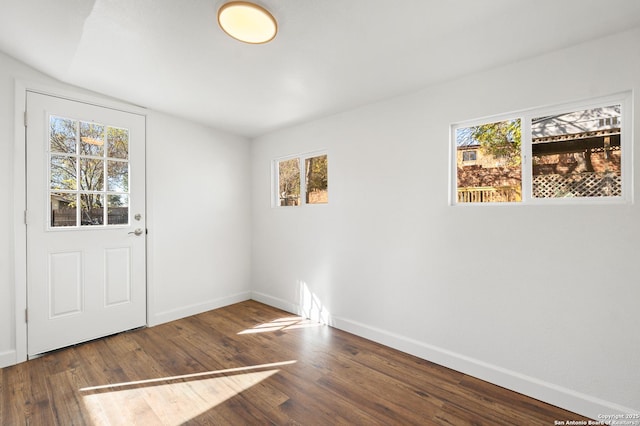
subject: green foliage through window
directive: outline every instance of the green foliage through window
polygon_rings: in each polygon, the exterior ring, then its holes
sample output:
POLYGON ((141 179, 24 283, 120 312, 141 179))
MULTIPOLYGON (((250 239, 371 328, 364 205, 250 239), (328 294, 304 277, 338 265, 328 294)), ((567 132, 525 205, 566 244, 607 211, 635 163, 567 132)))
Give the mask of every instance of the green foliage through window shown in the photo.
POLYGON ((479 125, 472 127, 472 138, 479 142, 484 155, 490 155, 496 158, 504 158, 509 165, 519 165, 521 161, 521 126, 520 119, 515 119, 479 125))
POLYGON ((303 156, 277 161, 277 206, 297 206, 303 204, 323 204, 328 202, 328 159, 326 154, 315 156, 303 156), (305 197, 300 199, 303 192, 305 197))
POLYGON ((630 156, 625 147, 625 138, 628 145, 630 114, 631 95, 627 93, 585 102, 529 110, 499 121, 452 126, 455 143, 454 159, 455 165, 455 192, 451 195, 455 203, 510 203, 514 202, 539 203, 554 199, 590 199, 597 198, 614 202, 630 198, 630 189, 623 183, 629 179, 623 172, 631 168, 630 156), (471 161, 473 152, 477 156, 471 161), (524 130, 526 140, 522 139, 524 130))

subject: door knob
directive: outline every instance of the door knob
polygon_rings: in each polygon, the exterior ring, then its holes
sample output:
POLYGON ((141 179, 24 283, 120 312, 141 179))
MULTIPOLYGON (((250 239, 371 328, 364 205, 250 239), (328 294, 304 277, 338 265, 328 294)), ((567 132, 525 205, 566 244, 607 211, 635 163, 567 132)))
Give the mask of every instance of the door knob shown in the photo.
POLYGON ((138 236, 142 235, 143 231, 141 228, 138 228, 133 231, 128 233, 129 234, 136 234, 134 235, 138 236))

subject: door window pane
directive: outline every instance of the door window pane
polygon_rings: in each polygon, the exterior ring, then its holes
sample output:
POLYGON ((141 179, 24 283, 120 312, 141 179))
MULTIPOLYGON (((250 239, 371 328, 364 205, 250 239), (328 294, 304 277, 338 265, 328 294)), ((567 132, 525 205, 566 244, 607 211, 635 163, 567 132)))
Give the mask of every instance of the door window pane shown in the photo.
POLYGON ((77 226, 77 202, 75 193, 58 193, 54 192, 50 194, 51 218, 51 226, 54 227, 77 226))
POLYGON ((128 162, 118 161, 107 161, 107 191, 120 192, 128 192, 128 183, 129 179, 128 162))
POLYGON ((305 158, 305 175, 306 191, 305 200, 307 204, 322 204, 328 202, 328 172, 327 155, 305 158))
POLYGON ((532 167, 532 196, 538 198, 589 197, 601 197, 622 196, 621 173, 621 105, 607 106, 540 117, 531 120, 533 162, 532 167))
POLYGON ((292 158, 294 159, 284 160, 278 163, 279 194, 280 206, 297 206, 300 202, 300 163, 298 158, 292 158))
POLYGON ((115 225, 119 225, 128 224, 129 208, 129 196, 120 194, 111 194, 107 196, 107 220, 108 224, 115 225))
POLYGON ((103 203, 103 198, 102 194, 80 193, 81 209, 81 226, 102 225, 103 223, 104 214, 103 203))
POLYGON ((102 191, 104 184, 104 162, 101 160, 84 158, 80 158, 80 189, 90 191, 102 191))
POLYGON ((78 122, 74 120, 53 116, 50 119, 50 151, 53 152, 76 154, 76 139, 78 122))
POLYGON ((81 146, 80 153, 81 155, 96 156, 103 156, 104 140, 104 126, 100 124, 80 122, 80 136, 81 146))
POLYGON ((108 151, 107 156, 111 158, 128 159, 128 155, 129 133, 127 129, 123 129, 111 127, 107 128, 108 147, 108 151))
POLYGON ((76 168, 76 157, 52 155, 50 162, 50 188, 54 189, 73 190, 77 189, 76 168))

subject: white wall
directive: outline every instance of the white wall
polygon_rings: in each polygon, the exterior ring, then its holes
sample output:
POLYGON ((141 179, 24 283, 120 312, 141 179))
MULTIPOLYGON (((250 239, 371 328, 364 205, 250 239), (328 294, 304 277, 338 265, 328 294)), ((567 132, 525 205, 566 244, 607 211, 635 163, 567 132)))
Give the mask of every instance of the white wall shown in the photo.
POLYGON ((250 213, 250 185, 249 142, 243 138, 236 137, 159 113, 152 113, 148 118, 147 170, 148 196, 149 240, 150 324, 157 324, 249 299, 250 213))
MULTIPOLYGON (((449 123, 495 114, 576 100, 640 88, 640 28, 636 30, 464 78, 411 94, 263 136, 252 143, 253 213, 252 289, 254 298, 290 310, 309 312, 309 292, 330 316, 328 321, 336 326, 591 417, 614 412, 640 412, 640 208, 638 204, 577 206, 448 206, 449 123), (275 157, 327 148, 329 155, 329 205, 276 209, 270 203, 270 163, 275 157)), ((637 132, 634 138, 634 167, 639 167, 637 132)), ((640 125, 640 107, 636 94, 634 120, 640 125)))
MULTIPOLYGON (((149 323, 153 325, 249 298, 250 220, 249 141, 158 112, 147 111, 147 182, 149 323)), ((13 364, 27 348, 17 348, 16 335, 15 288, 15 281, 25 274, 14 269, 14 228, 19 234, 24 228, 20 220, 14 220, 16 205, 14 195, 20 201, 23 189, 18 187, 14 194, 15 80, 24 81, 27 87, 31 85, 64 91, 66 95, 97 96, 58 82, 5 55, 0 52, 0 201, 0 272, 0 367, 13 364)))

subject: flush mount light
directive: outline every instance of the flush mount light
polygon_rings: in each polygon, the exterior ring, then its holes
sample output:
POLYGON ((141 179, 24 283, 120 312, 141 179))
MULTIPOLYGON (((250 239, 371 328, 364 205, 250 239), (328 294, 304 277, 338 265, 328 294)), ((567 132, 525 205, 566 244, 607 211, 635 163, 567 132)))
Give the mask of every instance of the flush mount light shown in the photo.
POLYGON ((218 12, 218 22, 223 31, 233 38, 246 43, 255 44, 267 43, 273 39, 277 32, 277 23, 274 17, 267 10, 262 7, 252 3, 243 1, 232 1, 221 6, 218 12))

